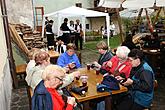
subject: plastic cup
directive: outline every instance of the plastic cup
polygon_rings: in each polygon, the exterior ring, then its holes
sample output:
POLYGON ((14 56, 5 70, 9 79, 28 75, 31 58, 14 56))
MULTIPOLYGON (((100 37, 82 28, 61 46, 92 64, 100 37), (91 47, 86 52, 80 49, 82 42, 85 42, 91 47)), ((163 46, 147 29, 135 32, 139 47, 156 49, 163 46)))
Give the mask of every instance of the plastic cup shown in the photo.
POLYGON ((92 65, 88 64, 87 65, 87 70, 90 70, 90 66, 92 65))
POLYGON ((81 83, 82 81, 82 86, 87 86, 87 84, 88 76, 86 75, 84 75, 80 77, 81 83))

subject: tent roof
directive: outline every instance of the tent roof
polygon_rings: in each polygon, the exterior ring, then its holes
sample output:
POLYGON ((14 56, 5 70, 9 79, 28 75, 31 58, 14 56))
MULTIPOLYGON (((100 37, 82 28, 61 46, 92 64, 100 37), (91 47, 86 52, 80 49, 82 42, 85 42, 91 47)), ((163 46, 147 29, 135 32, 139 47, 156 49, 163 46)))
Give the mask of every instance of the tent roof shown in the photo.
POLYGON ((100 0, 98 7, 99 6, 112 8, 120 8, 121 4, 122 4, 123 0, 100 0))
POLYGON ((46 16, 59 16, 57 15, 66 16, 80 16, 91 17, 106 16, 108 15, 108 13, 98 12, 99 11, 88 10, 86 9, 73 6, 72 6, 68 8, 67 8, 54 12, 47 14, 43 15, 46 16))
POLYGON ((153 7, 155 2, 156 1, 156 6, 162 7, 160 6, 165 6, 165 0, 144 0, 140 0, 140 3, 139 0, 124 0, 126 1, 122 0, 100 0, 99 5, 99 6, 113 8, 120 8, 121 3, 124 8, 135 9, 144 8, 153 7))

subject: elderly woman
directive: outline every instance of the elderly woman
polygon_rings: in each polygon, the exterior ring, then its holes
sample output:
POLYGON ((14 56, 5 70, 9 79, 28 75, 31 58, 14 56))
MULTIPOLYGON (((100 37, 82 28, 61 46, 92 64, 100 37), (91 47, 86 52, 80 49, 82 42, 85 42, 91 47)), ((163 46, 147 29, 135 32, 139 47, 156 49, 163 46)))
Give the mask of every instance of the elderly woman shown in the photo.
POLYGON ((60 67, 65 67, 69 69, 80 68, 81 66, 81 65, 77 56, 75 53, 76 46, 72 43, 69 43, 66 48, 67 48, 66 52, 65 52, 61 55, 59 57, 57 61, 57 65, 62 66, 60 67))
POLYGON ((63 100, 61 95, 57 92, 57 89, 62 85, 64 76, 65 76, 65 70, 62 68, 56 65, 50 65, 46 67, 42 75, 42 79, 43 79, 37 86, 34 92, 34 94, 32 98, 32 110, 73 110, 73 107, 75 103, 75 98, 71 97, 68 97, 67 100, 67 104, 65 109, 65 104, 63 100))
POLYGON ((35 61, 35 55, 40 52, 42 51, 38 48, 33 48, 29 51, 28 56, 30 61, 28 63, 26 68, 26 72, 27 76, 29 72, 30 74, 30 72, 33 68, 33 66, 34 68, 36 64, 35 61))
POLYGON ((128 58, 128 55, 130 51, 126 46, 119 46, 117 49, 116 54, 117 55, 113 57, 108 61, 103 64, 104 67, 102 68, 105 68, 108 72, 109 73, 112 75, 117 76, 121 75, 126 78, 127 78, 129 77, 132 66, 128 58))
POLYGON ((102 66, 104 62, 109 61, 113 56, 112 52, 110 51, 107 45, 104 41, 99 41, 101 42, 97 43, 96 48, 97 48, 99 53, 100 53, 100 56, 98 62, 94 61, 96 62, 93 62, 93 63, 96 68, 96 69, 100 69, 100 73, 104 74, 105 72, 106 74, 106 70, 100 67, 102 66))
POLYGON ((41 80, 41 77, 42 73, 46 66, 48 66, 50 63, 50 57, 48 53, 44 52, 40 51, 42 52, 40 52, 35 55, 35 68, 34 66, 32 70, 31 68, 31 70, 27 75, 25 79, 26 80, 28 85, 34 90, 35 88, 41 80))

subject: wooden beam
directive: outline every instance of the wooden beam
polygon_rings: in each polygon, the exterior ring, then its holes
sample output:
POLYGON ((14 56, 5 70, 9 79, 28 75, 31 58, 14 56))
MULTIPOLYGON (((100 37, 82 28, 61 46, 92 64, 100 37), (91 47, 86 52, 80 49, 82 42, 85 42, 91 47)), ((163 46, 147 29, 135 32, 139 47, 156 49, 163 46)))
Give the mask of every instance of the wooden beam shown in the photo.
POLYGON ((159 9, 156 15, 156 17, 153 23, 153 25, 154 27, 157 21, 162 8, 163 7, 159 7, 159 9))
POLYGON ((116 8, 117 15, 119 28, 121 41, 122 43, 124 41, 123 36, 122 28, 121 19, 119 12, 119 10, 120 9, 116 8))
POLYGON ((153 33, 153 29, 154 31, 152 24, 150 17, 149 17, 147 9, 145 7, 146 17, 148 22, 149 30, 152 34, 153 33))
POLYGON ((138 14, 138 16, 136 20, 136 24, 134 25, 138 25, 140 23, 141 15, 143 11, 143 8, 141 8, 138 14))
POLYGON ((28 53, 29 51, 24 42, 17 32, 15 28, 15 26, 10 24, 9 27, 11 36, 14 41, 20 48, 25 54, 27 57, 28 55, 28 53))

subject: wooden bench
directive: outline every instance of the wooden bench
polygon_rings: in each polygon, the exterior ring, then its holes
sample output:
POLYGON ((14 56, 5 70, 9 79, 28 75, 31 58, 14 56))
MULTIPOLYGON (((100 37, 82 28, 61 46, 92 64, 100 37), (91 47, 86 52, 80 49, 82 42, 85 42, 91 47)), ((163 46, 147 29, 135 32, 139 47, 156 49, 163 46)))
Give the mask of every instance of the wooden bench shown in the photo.
POLYGON ((27 92, 29 100, 29 106, 30 110, 31 110, 32 100, 33 92, 31 87, 29 85, 27 88, 27 92))
POLYGON ((26 70, 27 64, 20 64, 22 65, 17 65, 16 68, 16 74, 21 78, 19 79, 23 79, 22 76, 23 74, 25 80, 26 74, 26 70))

